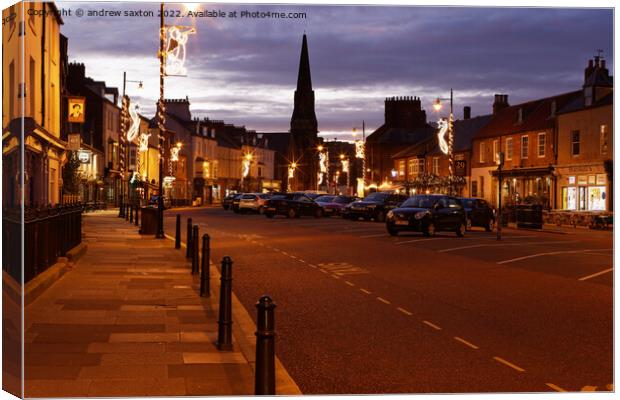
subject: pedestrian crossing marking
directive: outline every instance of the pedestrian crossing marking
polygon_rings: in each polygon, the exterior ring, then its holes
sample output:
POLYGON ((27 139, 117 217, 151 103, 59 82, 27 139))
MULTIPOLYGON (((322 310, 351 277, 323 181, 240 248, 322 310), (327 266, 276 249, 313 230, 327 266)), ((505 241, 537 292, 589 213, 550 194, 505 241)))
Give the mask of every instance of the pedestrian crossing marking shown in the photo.
POLYGON ((349 275, 368 274, 369 272, 368 270, 358 267, 356 267, 349 263, 344 262, 340 263, 322 263, 318 264, 321 268, 326 270, 336 275, 341 276, 349 275))

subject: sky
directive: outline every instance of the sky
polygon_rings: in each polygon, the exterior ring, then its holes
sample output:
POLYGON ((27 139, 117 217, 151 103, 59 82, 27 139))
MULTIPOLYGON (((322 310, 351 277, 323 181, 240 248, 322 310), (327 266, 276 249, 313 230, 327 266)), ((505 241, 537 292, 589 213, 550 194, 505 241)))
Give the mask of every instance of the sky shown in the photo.
MULTIPOLYGON (((188 10, 182 3, 166 3, 166 24, 195 27, 197 33, 189 36, 187 47, 187 77, 166 77, 165 98, 190 98, 192 116, 222 120, 262 132, 289 131, 303 33, 307 33, 312 77, 320 136, 350 140, 353 127, 359 132, 364 120, 367 135, 383 123, 385 98, 395 96, 419 96, 430 122, 445 116, 446 110, 435 112, 431 104, 437 97, 446 98, 454 90, 455 116, 461 118, 464 105, 472 107, 472 116, 490 114, 495 93, 508 94, 510 105, 579 89, 583 83, 583 72, 588 60, 601 49, 611 73, 613 69, 613 14, 611 9, 362 6, 324 6, 201 4, 197 11, 224 12, 226 17, 187 17, 188 10), (241 18, 241 11, 305 13, 305 18, 241 18)), ((58 8, 72 11, 71 16, 65 15, 61 31, 69 40, 69 61, 85 63, 87 75, 122 90, 123 70, 129 80, 142 80, 145 87, 140 91, 134 82, 127 82, 127 94, 141 105, 141 113, 152 117, 159 94, 158 36, 160 19, 156 16, 88 16, 88 11, 157 11, 160 5, 152 3, 57 2, 58 8), (78 8, 85 12, 82 17, 75 16, 78 8)))

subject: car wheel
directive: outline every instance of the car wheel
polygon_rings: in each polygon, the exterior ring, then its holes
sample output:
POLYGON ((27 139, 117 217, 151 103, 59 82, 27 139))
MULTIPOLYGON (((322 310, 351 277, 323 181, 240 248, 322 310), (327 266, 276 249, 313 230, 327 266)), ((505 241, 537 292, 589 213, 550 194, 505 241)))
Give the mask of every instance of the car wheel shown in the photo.
POLYGON ((473 225, 472 226, 472 221, 470 217, 469 216, 466 220, 466 228, 467 230, 471 230, 473 225))
POLYGON ((376 222, 380 222, 381 223, 385 222, 386 213, 382 210, 378 210, 380 211, 377 211, 374 218, 376 222))
POLYGON ((293 208, 289 208, 287 211, 287 217, 290 218, 295 218, 297 216, 297 212, 293 208))
POLYGON ((387 232, 392 236, 398 236, 399 232, 398 230, 393 227, 390 227, 388 224, 387 228, 387 232))
POLYGON ((268 218, 274 218, 274 214, 272 213, 265 213, 265 216, 268 218))
POLYGON ((263 215, 265 213, 263 205, 262 207, 261 205, 258 209, 258 213, 261 215, 263 215))
POLYGON ((434 224, 433 222, 429 222, 425 228, 423 232, 424 236, 431 237, 435 236, 436 229, 434 224))
POLYGON ((494 227, 494 221, 493 219, 489 219, 489 221, 485 227, 485 229, 488 233, 489 232, 493 231, 494 227))
POLYGON ((462 221, 458 226, 456 230, 456 233, 457 237, 461 237, 465 236, 466 230, 466 226, 462 221))
POLYGON ((315 212, 315 218, 322 218, 323 216, 323 210, 321 208, 317 208, 315 212))

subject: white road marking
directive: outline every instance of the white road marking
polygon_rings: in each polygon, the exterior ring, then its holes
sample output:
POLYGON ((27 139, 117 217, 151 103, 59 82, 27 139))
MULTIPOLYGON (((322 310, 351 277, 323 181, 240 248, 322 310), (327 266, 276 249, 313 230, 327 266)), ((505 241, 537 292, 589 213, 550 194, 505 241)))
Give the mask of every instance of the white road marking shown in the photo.
POLYGON ((547 386, 554 390, 558 392, 566 392, 566 390, 552 383, 546 383, 547 386))
POLYGON ((598 386, 584 386, 583 388, 582 386, 581 392, 595 392, 597 387, 598 386))
POLYGON ((574 243, 579 241, 563 241, 541 242, 527 242, 513 243, 483 244, 471 245, 439 250, 440 253, 466 249, 484 247, 493 247, 514 246, 521 246, 529 244, 545 245, 552 244, 557 244, 574 243))
POLYGON ((290 255, 291 258, 296 259, 297 259, 297 257, 293 255, 290 255))
POLYGON ((287 252, 283 251, 280 252, 284 255, 288 255, 287 256, 289 255, 287 252))
POLYGON ((580 281, 584 281, 588 279, 596 277, 602 275, 611 271, 613 271, 613 268, 611 268, 604 270, 584 277, 577 279, 580 281))
POLYGON ((366 294, 371 294, 371 292, 365 289, 361 288, 359 290, 366 294))
POLYGON ((391 302, 381 297, 376 297, 377 300, 386 304, 391 304, 391 302))
POLYGON ((520 372, 524 372, 525 370, 522 368, 502 358, 495 356, 494 359, 499 362, 516 370, 520 372))
POLYGON ((345 281, 346 284, 353 287, 355 286, 354 283, 353 283, 349 281, 345 281))
POLYGON ((398 245, 399 245, 416 242, 423 242, 437 240, 441 240, 450 239, 446 237, 440 237, 438 238, 423 238, 410 240, 406 241, 396 242, 393 244, 398 245))
POLYGON ((414 315, 411 312, 403 308, 399 307, 397 307, 397 311, 398 310, 403 313, 409 316, 414 315))
POLYGON ((528 259, 551 255, 568 254, 582 253, 595 251, 606 250, 614 250, 612 249, 586 249, 582 250, 562 251, 540 253, 530 255, 502 261, 497 262, 497 264, 505 264, 523 260, 528 259))
POLYGON ((386 233, 381 233, 383 234, 379 234, 369 235, 361 236, 358 238, 369 238, 384 237, 388 237, 388 234, 386 233))
POLYGON ((336 275, 329 275, 331 276, 335 279, 339 279, 341 278, 336 275))
POLYGON ((441 327, 426 320, 424 320, 421 322, 431 327, 436 330, 440 330, 442 329, 441 327))
POLYGON ((455 336, 454 339, 460 342, 473 349, 479 349, 479 347, 468 341, 464 339, 457 336, 455 336))

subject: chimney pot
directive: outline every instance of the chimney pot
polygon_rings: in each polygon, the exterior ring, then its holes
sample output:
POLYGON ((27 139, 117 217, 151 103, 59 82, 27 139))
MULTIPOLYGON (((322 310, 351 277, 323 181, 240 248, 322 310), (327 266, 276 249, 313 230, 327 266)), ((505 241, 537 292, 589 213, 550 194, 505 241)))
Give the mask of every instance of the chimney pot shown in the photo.
POLYGON ((465 106, 463 110, 463 119, 466 120, 470 119, 471 117, 471 107, 469 106, 465 106))

